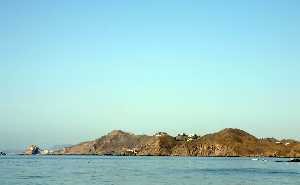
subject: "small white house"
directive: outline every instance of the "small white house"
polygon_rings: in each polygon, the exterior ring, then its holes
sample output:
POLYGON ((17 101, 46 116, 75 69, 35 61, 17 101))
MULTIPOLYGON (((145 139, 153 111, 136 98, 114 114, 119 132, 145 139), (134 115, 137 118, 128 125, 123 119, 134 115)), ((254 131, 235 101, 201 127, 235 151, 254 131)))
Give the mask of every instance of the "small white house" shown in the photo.
POLYGON ((164 132, 159 132, 154 135, 154 136, 158 137, 165 136, 168 134, 164 132))
POLYGON ((194 140, 193 138, 189 138, 188 137, 187 142, 194 140))

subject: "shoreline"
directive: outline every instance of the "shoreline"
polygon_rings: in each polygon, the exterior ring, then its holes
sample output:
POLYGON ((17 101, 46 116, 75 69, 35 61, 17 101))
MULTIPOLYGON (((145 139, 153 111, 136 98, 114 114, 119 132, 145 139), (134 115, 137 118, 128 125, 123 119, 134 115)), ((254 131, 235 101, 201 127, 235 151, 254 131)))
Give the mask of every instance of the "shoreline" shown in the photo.
POLYGON ((273 156, 194 156, 168 155, 114 155, 96 154, 39 154, 35 155, 21 154, 6 154, 8 155, 27 156, 96 156, 103 157, 105 156, 110 157, 108 156, 115 157, 169 157, 188 158, 261 158, 282 159, 288 159, 286 158, 293 159, 300 159, 300 157, 282 156, 275 157, 273 156))

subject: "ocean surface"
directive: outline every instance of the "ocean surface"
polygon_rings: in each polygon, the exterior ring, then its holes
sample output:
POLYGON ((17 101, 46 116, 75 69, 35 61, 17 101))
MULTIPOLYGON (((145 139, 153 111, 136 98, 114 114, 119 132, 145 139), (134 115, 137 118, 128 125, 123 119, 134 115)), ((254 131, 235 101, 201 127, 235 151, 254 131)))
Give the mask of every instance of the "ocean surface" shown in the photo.
POLYGON ((124 157, 102 156, 25 156, 9 155, 7 156, 0 156, 0 185, 13 185, 17 184, 28 185, 58 185, 62 184, 71 185, 84 185, 88 184, 111 185, 300 185, 300 163, 278 163, 272 158, 265 158, 265 160, 253 160, 250 158, 215 158, 193 157, 124 157))

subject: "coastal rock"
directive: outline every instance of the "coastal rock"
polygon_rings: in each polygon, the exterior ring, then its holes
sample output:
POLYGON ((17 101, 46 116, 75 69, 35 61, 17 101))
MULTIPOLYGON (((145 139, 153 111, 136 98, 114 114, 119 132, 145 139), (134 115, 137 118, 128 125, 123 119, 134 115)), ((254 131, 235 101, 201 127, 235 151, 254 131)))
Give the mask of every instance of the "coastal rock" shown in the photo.
POLYGON ((26 154, 24 155, 36 155, 41 153, 41 151, 39 147, 35 145, 29 145, 26 149, 24 153, 26 154))

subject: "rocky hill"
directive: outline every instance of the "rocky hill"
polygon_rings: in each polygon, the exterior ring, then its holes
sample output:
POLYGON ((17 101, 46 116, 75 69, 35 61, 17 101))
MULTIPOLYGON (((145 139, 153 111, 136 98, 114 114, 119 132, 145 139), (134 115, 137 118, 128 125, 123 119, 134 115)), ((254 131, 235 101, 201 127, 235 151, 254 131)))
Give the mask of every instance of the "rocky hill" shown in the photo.
POLYGON ((85 142, 56 151, 52 154, 76 154, 111 155, 146 155, 169 156, 261 156, 284 157, 300 157, 300 142, 293 140, 282 140, 280 141, 273 138, 266 138, 260 139, 244 131, 237 129, 227 128, 215 133, 205 135, 201 137, 195 136, 179 135, 176 137, 171 136, 164 132, 160 132, 152 136, 131 134, 120 130, 115 130, 100 138, 92 141, 85 142))

